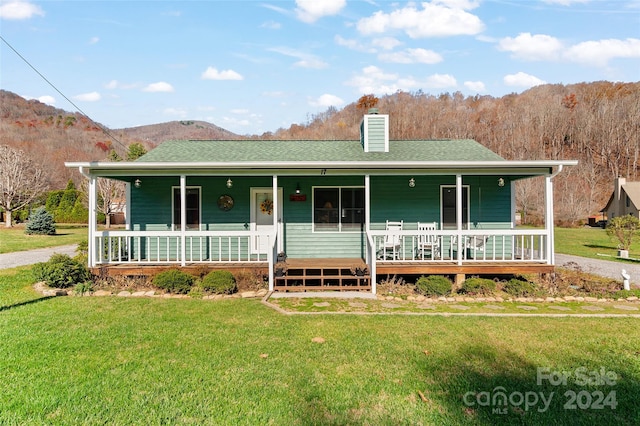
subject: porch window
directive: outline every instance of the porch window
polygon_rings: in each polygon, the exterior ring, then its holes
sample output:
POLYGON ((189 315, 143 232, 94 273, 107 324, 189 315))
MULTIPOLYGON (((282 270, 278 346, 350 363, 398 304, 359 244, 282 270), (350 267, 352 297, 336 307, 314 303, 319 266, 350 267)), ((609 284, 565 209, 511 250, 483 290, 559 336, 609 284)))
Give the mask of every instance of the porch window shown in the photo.
MULTIPOLYGON (((456 186, 443 185, 441 188, 441 217, 442 229, 456 229, 457 224, 456 223, 456 186)), ((469 217, 469 212, 468 208, 469 204, 468 195, 469 194, 468 185, 462 187, 462 229, 468 229, 469 217)))
POLYGON ((336 188, 314 188, 314 231, 360 231, 364 222, 364 189, 360 187, 340 187, 336 188))
MULTIPOLYGON (((186 228, 189 230, 199 230, 200 226, 201 199, 200 194, 200 187, 186 187, 186 228)), ((180 191, 180 187, 173 187, 173 225, 174 229, 180 229, 181 223, 181 212, 180 191)))

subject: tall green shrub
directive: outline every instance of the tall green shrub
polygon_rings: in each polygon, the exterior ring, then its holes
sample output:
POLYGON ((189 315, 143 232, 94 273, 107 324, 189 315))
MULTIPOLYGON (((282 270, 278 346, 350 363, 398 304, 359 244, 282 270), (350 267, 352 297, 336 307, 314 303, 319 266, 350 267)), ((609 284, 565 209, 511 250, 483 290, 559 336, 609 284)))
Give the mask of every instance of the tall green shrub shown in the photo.
POLYGON ((452 290, 452 283, 447 277, 439 275, 432 275, 425 277, 424 275, 417 280, 415 285, 418 292, 426 296, 444 296, 450 294, 452 290))
POLYGON ((232 273, 226 270, 215 270, 205 276, 202 281, 202 286, 206 291, 210 291, 217 294, 231 294, 237 291, 236 281, 232 273))
POLYGON ((84 283, 90 280, 90 273, 85 265, 67 255, 61 254, 55 254, 46 262, 39 263, 33 266, 32 272, 36 280, 41 281, 45 281, 48 286, 56 288, 66 288, 71 287, 77 284, 84 283))
POLYGON ((172 269, 170 270, 164 271, 156 275, 153 279, 153 284, 157 287, 171 293, 188 294, 195 281, 195 277, 187 273, 177 269, 172 269))
POLYGON ((52 215, 42 206, 35 209, 30 215, 25 229, 25 233, 30 235, 34 234, 43 235, 56 235, 56 226, 52 215))

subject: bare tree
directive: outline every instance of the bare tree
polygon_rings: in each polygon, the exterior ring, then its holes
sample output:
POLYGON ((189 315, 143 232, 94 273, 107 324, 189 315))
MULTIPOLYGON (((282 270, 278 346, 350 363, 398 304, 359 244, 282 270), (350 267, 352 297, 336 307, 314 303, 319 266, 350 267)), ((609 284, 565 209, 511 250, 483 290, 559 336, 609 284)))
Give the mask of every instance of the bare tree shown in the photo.
POLYGON ((12 227, 12 213, 26 206, 47 190, 48 184, 43 170, 29 157, 22 150, 17 150, 5 145, 0 145, 0 205, 5 211, 5 227, 12 227))

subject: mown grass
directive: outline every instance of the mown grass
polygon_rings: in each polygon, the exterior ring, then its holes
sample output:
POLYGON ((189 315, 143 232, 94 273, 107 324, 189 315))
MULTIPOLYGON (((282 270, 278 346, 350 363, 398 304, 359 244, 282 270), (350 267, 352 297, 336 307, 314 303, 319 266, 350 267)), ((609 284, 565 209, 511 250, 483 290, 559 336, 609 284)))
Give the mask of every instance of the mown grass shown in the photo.
POLYGON ((10 228, 0 227, 0 254, 5 253, 65 245, 76 244, 87 239, 87 227, 83 225, 57 225, 57 231, 56 235, 49 236, 43 235, 27 235, 24 231, 24 226, 20 225, 10 228))
MULTIPOLYGON (((563 228, 555 227, 555 247, 556 253, 560 253, 599 259, 616 260, 611 258, 599 255, 616 256, 617 252, 618 241, 608 236, 605 230, 601 228, 582 227, 578 228, 563 228)), ((640 258, 640 237, 637 237, 630 249, 630 257, 635 258, 640 258)))
POLYGON ((98 297, 63 297, 43 299, 33 292, 27 268, 0 271, 0 424, 180 424, 253 425, 257 424, 318 425, 368 424, 481 425, 508 424, 549 425, 630 425, 640 423, 637 402, 640 398, 640 327, 635 319, 433 317, 393 315, 282 315, 254 300, 216 300, 98 297), (501 386, 508 395, 542 392, 553 400, 549 408, 509 404, 505 414, 492 413, 494 407, 465 404, 467 393, 497 392, 501 386), (584 392, 583 402, 595 392, 616 393, 616 409, 565 409, 566 391, 584 392), (616 373, 616 385, 579 386, 574 373, 580 366, 589 371, 610 371, 616 373), (536 384, 537 368, 571 372, 567 385, 536 384), (324 343, 313 342, 314 337, 323 337, 324 343))

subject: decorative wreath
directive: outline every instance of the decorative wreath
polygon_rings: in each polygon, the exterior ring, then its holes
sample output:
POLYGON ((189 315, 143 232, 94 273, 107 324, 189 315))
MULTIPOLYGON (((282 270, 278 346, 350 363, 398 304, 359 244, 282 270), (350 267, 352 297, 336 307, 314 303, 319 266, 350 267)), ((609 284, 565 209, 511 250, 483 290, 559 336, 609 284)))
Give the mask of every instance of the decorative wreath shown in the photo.
POLYGON ((262 214, 263 213, 269 215, 271 215, 273 211, 273 201, 268 199, 267 199, 262 202, 260 206, 262 214))

